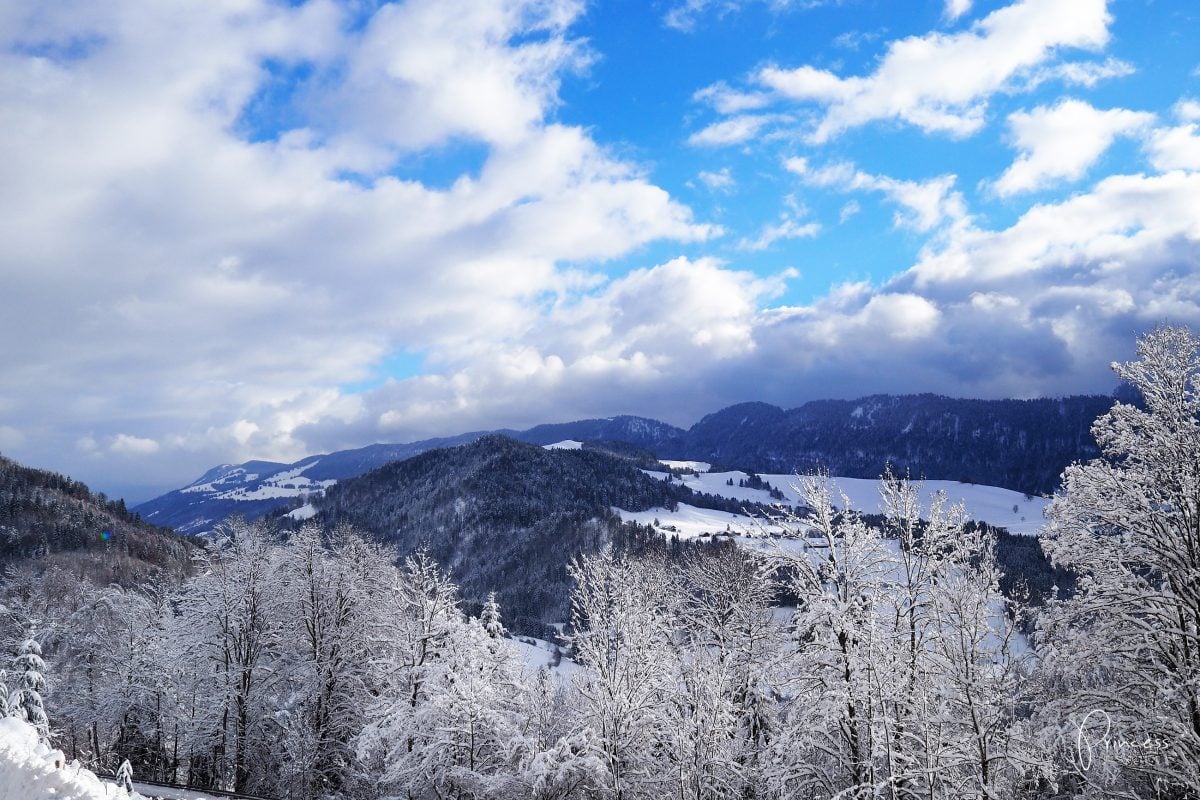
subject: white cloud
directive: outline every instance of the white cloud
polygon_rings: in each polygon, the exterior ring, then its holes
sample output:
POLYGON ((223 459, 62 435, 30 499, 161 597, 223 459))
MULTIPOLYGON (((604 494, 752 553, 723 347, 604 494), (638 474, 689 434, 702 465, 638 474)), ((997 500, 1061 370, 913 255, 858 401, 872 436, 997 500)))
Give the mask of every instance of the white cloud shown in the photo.
POLYGON ((701 241, 721 231, 699 222, 639 168, 600 147, 582 128, 547 123, 559 76, 586 58, 566 28, 583 10, 575 0, 515 0, 501 4, 412 0, 367 12, 362 25, 350 25, 339 6, 319 0, 294 9, 261 0, 162 9, 129 2, 63 2, 36 14, 15 14, 0 34, 0 149, 0 234, 7 240, 0 262, 5 298, 0 335, 14 346, 0 365, 0 387, 29 387, 5 400, 5 423, 24 434, 16 456, 93 481, 158 484, 183 481, 213 463, 249 457, 295 458, 310 450, 297 431, 322 421, 334 424, 363 415, 362 401, 337 387, 367 379, 387 354, 402 348, 424 353, 435 367, 521 337, 556 306, 605 281, 602 263, 654 240, 701 241), (434 158, 463 140, 480 146, 482 165, 435 187, 403 176, 413 150, 434 158), (274 92, 300 127, 275 132, 276 121, 255 119, 262 92, 274 92), (302 66, 314 77, 280 89, 265 66, 302 66), (46 42, 43 51, 70 50, 70 58, 28 54, 12 41, 46 42))
POLYGON ((768 307, 793 272, 769 282, 712 261, 678 260, 613 281, 573 303, 565 303, 518 342, 498 343, 437 375, 412 379, 364 396, 364 413, 342 427, 328 420, 302 432, 310 441, 335 442, 417 436, 498 424, 519 425, 611 413, 614 408, 686 424, 722 405, 752 398, 791 406, 808 398, 930 390, 958 396, 1001 397, 1110 391, 1109 362, 1130 352, 1135 334, 1163 320, 1200 324, 1200 284, 1191 265, 1200 256, 1200 175, 1112 177, 1084 195, 1029 210, 1010 228, 986 231, 964 220, 940 231, 912 269, 881 287, 864 282, 838 285, 806 306, 768 307))
POLYGON ((1060 63, 1036 69, 1029 77, 1025 89, 1032 90, 1046 82, 1057 80, 1069 85, 1092 88, 1102 81, 1129 76, 1135 72, 1133 64, 1111 57, 1102 62, 1090 61, 1060 63))
POLYGON ((1166 171, 1179 169, 1188 170, 1200 170, 1200 126, 1196 122, 1179 126, 1157 129, 1150 134, 1145 145, 1152 164, 1157 170, 1166 171))
POLYGON ((813 8, 840 0, 677 0, 668 10, 663 19, 664 25, 682 32, 690 32, 695 29, 700 18, 708 14, 713 14, 718 18, 737 12, 754 2, 762 2, 772 13, 779 13, 795 8, 813 8))
POLYGON ((766 225, 755 238, 751 239, 742 238, 737 245, 740 250, 755 252, 766 250, 779 241, 815 237, 821 232, 821 225, 816 222, 802 222, 790 215, 784 213, 778 223, 766 225))
POLYGON ((765 127, 781 119, 780 115, 762 114, 741 114, 711 124, 688 137, 688 143, 693 146, 708 147, 717 147, 741 143, 757 137, 765 127))
POLYGON ((1169 284, 1200 290, 1195 270, 1187 265, 1194 256, 1187 255, 1200 241, 1200 173, 1172 172, 1161 176, 1117 175, 1102 180, 1090 191, 1059 203, 1034 206, 1009 228, 993 232, 965 226, 941 247, 928 249, 904 280, 924 289, 945 285, 970 285, 975 290, 1028 278, 1050 283, 1062 273, 1080 274, 1098 282, 1122 279, 1138 286, 1148 308, 1155 291, 1169 292, 1169 284), (1152 267, 1176 275, 1171 281, 1155 285, 1144 271, 1152 267))
MULTIPOLYGON (((364 143, 418 149, 458 135, 498 144, 515 144, 542 121, 547 108, 555 104, 560 73, 567 69, 581 68, 588 60, 578 44, 566 38, 566 27, 584 11, 581 0, 548 0, 541 2, 474 3, 467 0, 412 0, 408 3, 383 5, 374 13, 346 59, 343 78, 324 91, 316 90, 315 105, 338 121, 328 133, 364 143)), ((312 123, 318 126, 327 118, 324 113, 312 123)))
POLYGON ((785 161, 785 168, 798 175, 809 185, 833 188, 843 192, 862 191, 879 192, 901 208, 893 218, 897 227, 908 227, 921 232, 928 232, 948 222, 957 223, 967 218, 965 204, 960 193, 954 190, 956 176, 945 175, 924 181, 910 181, 869 174, 848 163, 837 163, 816 169, 811 168, 805 159, 792 158, 785 161))
POLYGON ((944 15, 948 20, 953 21, 958 19, 968 12, 969 12, 972 6, 972 0, 945 0, 945 4, 944 15))
POLYGON ((770 105, 771 99, 765 92, 744 92, 733 89, 726 83, 722 81, 699 90, 693 94, 693 100, 707 104, 719 113, 726 115, 758 110, 770 105))
POLYGON ((728 192, 732 190, 736 184, 729 167, 724 167, 716 171, 701 171, 698 175, 698 179, 706 186, 710 189, 716 191, 728 192))
POLYGON ((1060 180, 1078 180, 1094 164, 1119 136, 1135 135, 1152 125, 1155 119, 1153 114, 1122 109, 1099 110, 1081 100, 1067 99, 1052 107, 1039 107, 1030 111, 1011 114, 1008 119, 1009 128, 1020 155, 995 183, 993 189, 1002 197, 1045 188, 1060 180))
POLYGON ((1181 121, 1188 122, 1193 122, 1200 121, 1200 101, 1188 98, 1185 98, 1176 103, 1173 110, 1176 115, 1181 121))
POLYGON ((823 105, 825 113, 811 134, 812 141, 822 143, 847 130, 878 120, 897 119, 926 131, 962 137, 976 132, 982 125, 990 95, 1017 87, 1018 82, 1057 57, 1060 50, 1068 48, 1099 50, 1109 41, 1107 0, 1021 0, 989 14, 966 31, 953 34, 936 33, 893 41, 874 72, 866 76, 840 77, 832 72, 805 65, 791 70, 772 66, 759 71, 757 81, 789 99, 823 105))
POLYGON ((635 271, 558 308, 517 342, 496 342, 438 374, 412 378, 363 394, 364 412, 343 425, 328 420, 301 432, 312 441, 334 443, 379 437, 403 440, 440 432, 497 425, 520 426, 556 419, 612 414, 613 403, 630 412, 674 417, 700 410, 709 400, 684 388, 711 371, 734 369, 757 349, 753 330, 761 304, 780 294, 793 271, 766 280, 748 272, 730 269, 711 259, 691 260, 680 258, 654 267, 635 271))
POLYGON ((839 213, 839 222, 844 223, 861 212, 861 205, 856 201, 852 200, 843 205, 839 213))
POLYGON ((142 456, 153 455, 159 451, 159 443, 152 439, 122 433, 115 436, 109 446, 110 451, 117 454, 129 456, 142 456))

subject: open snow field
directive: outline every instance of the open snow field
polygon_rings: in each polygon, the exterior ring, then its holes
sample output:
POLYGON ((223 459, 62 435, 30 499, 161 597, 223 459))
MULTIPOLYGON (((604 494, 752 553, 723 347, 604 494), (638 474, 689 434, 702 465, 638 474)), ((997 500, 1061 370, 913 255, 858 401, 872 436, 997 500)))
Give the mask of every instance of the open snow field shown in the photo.
MULTIPOLYGON (((940 480, 923 481, 921 495, 926 509, 934 492, 943 491, 952 503, 964 502, 969 518, 1003 528, 1014 534, 1035 535, 1041 528, 1048 499, 1001 488, 940 480)), ((658 510, 637 513, 621 512, 623 518, 647 524, 656 517, 665 525, 674 525, 679 528, 681 537, 723 532, 727 524, 747 525, 745 516, 681 506, 677 513, 658 510)), ((735 471, 716 473, 706 472, 674 478, 693 490, 743 501, 771 504, 776 502, 767 491, 737 486, 738 482, 749 477, 746 472, 735 471)), ((831 483, 848 497, 850 508, 869 513, 878 513, 883 510, 877 480, 839 477, 830 477, 831 483)), ((760 478, 781 491, 789 504, 799 505, 801 501, 796 476, 784 474, 760 474, 760 478)), ((648 475, 662 479, 667 478, 667 473, 647 471, 648 475)), ((835 493, 835 504, 841 505, 835 493)))

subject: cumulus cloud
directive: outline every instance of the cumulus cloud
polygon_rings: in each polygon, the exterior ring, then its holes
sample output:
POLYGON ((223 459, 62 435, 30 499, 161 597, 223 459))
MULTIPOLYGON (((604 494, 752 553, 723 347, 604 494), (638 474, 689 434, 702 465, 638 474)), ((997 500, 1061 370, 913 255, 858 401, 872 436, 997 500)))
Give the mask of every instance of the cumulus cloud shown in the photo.
POLYGON ((549 122, 561 73, 579 68, 588 56, 568 31, 583 9, 576 0, 515 0, 500 4, 415 0, 366 10, 319 0, 296 7, 258 0, 166 10, 127 0, 111 3, 18 4, 8 10, 0 55, 0 148, 0 234, 7 240, 0 262, 6 301, 0 332, 13 345, 0 367, 3 423, 23 435, 13 454, 87 479, 145 484, 183 481, 212 463, 248 457, 296 458, 310 449, 295 431, 317 422, 356 419, 362 402, 338 387, 371 378, 376 364, 402 346, 448 364, 492 343, 514 340, 540 322, 549 307, 605 280, 602 264, 655 240, 701 241, 719 233, 649 180, 641 168, 610 153, 581 128, 549 122), (404 176, 410 153, 438 154, 464 140, 483 149, 482 165, 440 186, 404 176))
POLYGON ((709 105, 720 114, 738 114, 763 108, 771 103, 771 99, 769 95, 763 92, 745 92, 734 89, 722 81, 696 91, 693 95, 693 100, 709 105))
POLYGON ((1178 275, 1177 286, 1199 288, 1195 271, 1186 265, 1200 237, 1200 174, 1176 172, 1161 175, 1118 175, 1105 178, 1090 191, 1057 203, 1034 206, 1009 228, 996 232, 966 226, 941 248, 929 250, 905 277, 915 285, 929 289, 947 285, 969 284, 976 289, 1029 278, 1051 283, 1064 273, 1099 280, 1118 276, 1147 294, 1146 308, 1156 304, 1148 296, 1157 288, 1167 292, 1168 286, 1147 280, 1143 267, 1178 275))
POLYGON ((1200 325, 1200 280, 1192 266, 1200 256, 1200 175, 1177 172, 1159 176, 1114 176, 1067 200, 1035 206, 1006 228, 986 230, 967 217, 934 237, 910 269, 881 285, 862 282, 838 284, 806 305, 770 307, 793 272, 767 282, 714 261, 677 260, 616 280, 560 309, 529 335, 435 375, 411 379, 366 395, 363 417, 345 424, 324 423, 303 432, 315 442, 361 441, 368 431, 403 439, 431 433, 430 418, 460 430, 501 418, 515 425, 609 413, 613 407, 685 424, 721 405, 753 398, 789 405, 815 397, 937 390, 951 395, 993 397, 1109 391, 1112 387, 1106 364, 1130 354, 1135 335, 1164 320, 1200 325))
MULTIPOLYGON (((398 381, 362 395, 362 412, 347 420, 325 420, 301 429, 298 434, 327 448, 372 438, 405 439, 502 423, 511 427, 611 413, 615 403, 624 411, 683 421, 712 400, 696 388, 712 375, 715 379, 755 356, 754 328, 762 305, 779 295, 794 272, 764 279, 750 272, 727 268, 716 260, 680 258, 633 272, 559 307, 517 341, 495 342, 436 373, 398 381)), ((714 386, 715 397, 724 394, 720 386, 714 386)))
POLYGON ((1096 162, 1118 137, 1135 135, 1152 125, 1155 118, 1153 114, 1122 109, 1100 110, 1083 101, 1068 98, 1051 107, 1040 106, 1030 111, 1010 114, 1008 122, 1014 143, 1020 154, 1014 162, 993 185, 994 192, 1003 197, 1045 188, 1061 180, 1078 180, 1096 162))
POLYGON ((582 11, 581 0, 552 0, 544 3, 512 2, 479 4, 462 0, 384 4, 371 16, 354 47, 348 50, 341 80, 313 89, 315 113, 310 124, 318 128, 328 127, 327 135, 362 142, 410 149, 430 146, 457 134, 496 144, 517 143, 542 121, 546 109, 556 102, 559 78, 564 70, 585 66, 588 56, 578 43, 565 37, 567 28, 582 11))
POLYGON ((1174 107, 1174 112, 1179 119, 1185 122, 1191 122, 1200 121, 1200 101, 1189 98, 1185 98, 1176 103, 1174 107))
POLYGON ((1178 170, 1200 170, 1200 126, 1196 123, 1190 123, 1179 126, 1157 129, 1152 132, 1144 144, 1152 165, 1159 171, 1178 170))
POLYGON ((897 120, 927 131, 962 137, 977 132, 983 124, 989 98, 997 92, 1012 90, 1067 49, 1099 50, 1108 43, 1110 18, 1106 0, 1022 0, 992 12, 967 30, 952 34, 936 32, 892 42, 873 73, 847 77, 808 65, 791 69, 770 65, 756 74, 756 81, 787 99, 818 105, 824 112, 809 137, 815 143, 825 142, 843 132, 878 120, 897 120))

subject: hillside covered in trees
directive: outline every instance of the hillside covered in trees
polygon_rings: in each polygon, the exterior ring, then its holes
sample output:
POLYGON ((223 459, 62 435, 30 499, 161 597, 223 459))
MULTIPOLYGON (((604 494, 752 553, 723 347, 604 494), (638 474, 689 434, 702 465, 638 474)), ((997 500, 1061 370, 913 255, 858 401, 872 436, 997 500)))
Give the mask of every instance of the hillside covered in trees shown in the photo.
POLYGON ((846 477, 877 478, 887 465, 917 477, 993 485, 1034 494, 1050 494, 1057 488, 1062 470, 1072 463, 1097 457, 1098 451, 1090 433, 1090 424, 1113 404, 1113 397, 1095 395, 1033 400, 967 400, 924 394, 903 396, 879 395, 853 400, 813 401, 788 411, 763 403, 742 403, 707 416, 679 437, 660 443, 654 450, 659 457, 704 460, 720 466, 772 473, 784 472, 805 474, 819 468, 846 477))
POLYGON ((453 576, 467 602, 479 604, 494 591, 517 628, 536 632, 542 622, 561 622, 568 616, 569 578, 565 567, 576 554, 595 552, 625 534, 613 506, 632 511, 674 506, 680 502, 737 513, 749 504, 691 491, 680 484, 655 479, 640 471, 648 462, 645 452, 629 446, 599 446, 576 449, 548 449, 499 435, 487 435, 467 445, 433 450, 336 484, 312 502, 318 512, 317 520, 327 527, 348 524, 396 548, 402 556, 422 547, 453 576))
POLYGON ((118 583, 127 586, 149 580, 170 584, 178 582, 187 571, 196 544, 166 529, 151 525, 126 509, 122 500, 114 501, 90 491, 86 485, 55 473, 26 467, 0 456, 0 564, 36 564, 40 570, 56 565, 98 584, 118 583))

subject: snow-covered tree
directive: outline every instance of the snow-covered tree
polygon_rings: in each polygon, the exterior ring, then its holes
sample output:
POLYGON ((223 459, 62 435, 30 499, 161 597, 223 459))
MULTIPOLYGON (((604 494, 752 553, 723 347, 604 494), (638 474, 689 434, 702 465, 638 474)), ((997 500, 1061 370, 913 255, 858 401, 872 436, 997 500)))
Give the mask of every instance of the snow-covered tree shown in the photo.
POLYGON ((281 601, 277 572, 279 553, 265 524, 234 519, 222 525, 216 547, 201 560, 198 574, 185 584, 186 599, 173 626, 173 647, 189 675, 179 676, 190 708, 184 715, 190 762, 208 774, 201 778, 238 791, 247 791, 264 764, 264 755, 273 737, 271 710, 264 705, 270 694, 270 685, 278 676, 271 663, 278 648, 277 606, 281 601))
POLYGON ((292 535, 283 551, 281 562, 281 602, 278 607, 280 644, 274 668, 280 677, 275 688, 276 720, 280 728, 280 749, 275 755, 280 762, 281 780, 289 798, 311 798, 347 791, 355 779, 353 740, 361 728, 375 682, 373 662, 380 642, 374 641, 378 602, 391 569, 388 556, 347 529, 339 528, 326 537, 317 526, 307 525, 292 535))
POLYGON ((502 621, 500 608, 494 591, 489 593, 488 597, 481 611, 480 622, 489 636, 494 639, 503 637, 506 633, 502 621))
POLYGON ((16 688, 8 698, 9 713, 22 719, 34 726, 43 742, 49 740, 49 721, 44 706, 42 696, 46 688, 44 674, 46 666, 42 658, 40 644, 31 637, 24 640, 19 646, 13 663, 14 673, 19 676, 16 688))
MULTIPOLYGON (((833 489, 825 475, 801 477, 798 487, 812 515, 804 521, 789 515, 778 521, 788 528, 797 547, 779 554, 798 604, 791 623, 797 653, 785 716, 786 734, 779 740, 777 760, 781 770, 777 780, 802 796, 869 796, 880 783, 887 741, 877 716, 877 664, 890 660, 876 610, 887 583, 892 557, 881 535, 855 515, 840 513, 835 505, 833 489)), ((848 510, 849 501, 842 495, 839 505, 848 510)))
POLYGON ((376 773, 379 785, 398 788, 410 797, 502 797, 516 751, 511 742, 519 730, 517 708, 518 689, 515 656, 505 641, 491 639, 481 625, 461 613, 456 587, 423 550, 406 559, 404 570, 396 576, 388 594, 385 616, 379 629, 381 658, 386 676, 376 701, 367 710, 367 722, 357 740, 358 755, 366 767, 376 773))
POLYGON ((129 760, 125 758, 121 763, 116 773, 115 778, 117 785, 127 793, 132 794, 133 790, 133 769, 129 760))
POLYGON ((534 800, 565 800, 596 797, 600 793, 606 773, 602 752, 591 729, 583 725, 579 717, 578 703, 571 687, 552 675, 547 668, 541 667, 524 681, 526 688, 521 698, 523 707, 518 714, 524 725, 513 743, 519 748, 517 770, 516 795, 534 800))
POLYGON ((667 706, 678 687, 673 609, 678 597, 661 566, 648 559, 617 558, 609 547, 596 555, 581 557, 569 568, 577 584, 572 596, 572 634, 570 640, 575 658, 586 668, 576 675, 575 683, 582 721, 593 732, 605 766, 604 789, 613 798, 660 797, 671 794, 676 781, 667 755, 671 739, 667 706))
POLYGON ((668 707, 677 786, 672 795, 684 798, 755 797, 763 784, 766 763, 777 729, 776 696, 782 676, 782 664, 790 655, 790 646, 772 608, 776 586, 773 567, 766 561, 730 546, 689 556, 678 570, 683 597, 676 622, 679 653, 674 663, 679 671, 679 688, 668 707))
POLYGON ((776 521, 792 534, 788 547, 780 549, 780 573, 788 575, 797 606, 792 622, 796 653, 782 711, 785 735, 777 738, 778 774, 773 781, 802 796, 920 798, 987 798, 1011 796, 1037 762, 1028 736, 1015 720, 1016 693, 1026 673, 1014 624, 1001 593, 990 539, 983 531, 967 526, 964 510, 937 493, 926 506, 919 484, 888 474, 881 480, 882 525, 867 524, 821 475, 801 479, 799 487, 812 514, 803 519, 789 514, 776 521))
POLYGON ((161 643, 162 630, 158 623, 164 598, 148 588, 128 591, 116 585, 87 591, 81 599, 79 607, 57 624, 50 643, 56 647, 59 684, 70 689, 60 693, 55 705, 56 725, 61 731, 61 741, 72 758, 81 758, 101 768, 115 769, 117 752, 133 758, 146 773, 163 775, 160 768, 164 759, 163 713, 165 665, 153 657, 161 643))
POLYGON ((1200 796, 1200 339, 1185 328, 1160 327, 1138 341, 1136 362, 1112 365, 1117 375, 1140 393, 1143 404, 1117 403, 1092 426, 1102 458, 1071 466, 1064 472, 1062 493, 1052 502, 1043 543, 1056 564, 1072 569, 1078 575, 1078 591, 1072 599, 1051 603, 1041 620, 1038 640, 1052 688, 1047 718, 1061 720, 1062 750, 1070 767, 1067 777, 1083 793, 1189 797, 1200 796))

